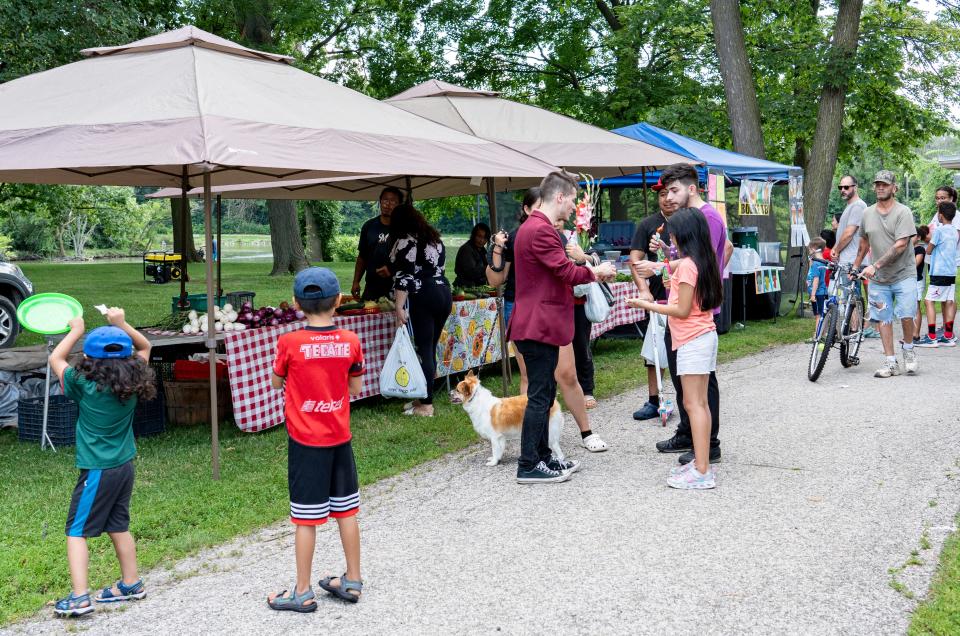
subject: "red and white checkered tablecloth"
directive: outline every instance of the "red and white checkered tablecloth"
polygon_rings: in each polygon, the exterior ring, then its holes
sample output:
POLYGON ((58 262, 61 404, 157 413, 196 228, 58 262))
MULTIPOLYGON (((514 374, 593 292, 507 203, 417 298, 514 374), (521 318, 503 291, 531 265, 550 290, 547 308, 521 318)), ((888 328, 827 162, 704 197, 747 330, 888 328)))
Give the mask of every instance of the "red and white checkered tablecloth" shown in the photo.
MULTIPOLYGON (((283 334, 302 328, 306 323, 302 321, 279 326, 232 332, 225 338, 228 370, 235 423, 241 431, 255 432, 282 424, 284 420, 283 409, 284 405, 283 392, 271 388, 272 367, 275 357, 277 339, 283 334)), ((396 333, 395 316, 392 312, 376 314, 349 316, 336 316, 335 321, 338 326, 356 332, 364 348, 365 364, 362 392, 355 400, 379 393, 379 374, 396 333)))
POLYGON ((603 323, 594 323, 591 332, 591 339, 595 339, 614 328, 619 326, 636 322, 642 320, 645 311, 629 307, 626 303, 626 298, 635 298, 639 293, 635 284, 631 282, 618 282, 610 285, 617 303, 612 307, 611 313, 603 323))

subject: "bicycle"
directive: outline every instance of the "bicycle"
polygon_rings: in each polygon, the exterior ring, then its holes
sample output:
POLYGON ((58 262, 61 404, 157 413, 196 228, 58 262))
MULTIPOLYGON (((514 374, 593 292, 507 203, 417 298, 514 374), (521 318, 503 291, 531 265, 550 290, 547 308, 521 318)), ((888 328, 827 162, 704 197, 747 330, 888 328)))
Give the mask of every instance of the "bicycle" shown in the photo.
POLYGON ((858 365, 860 361, 858 355, 863 338, 865 322, 865 311, 864 300, 859 290, 860 271, 864 268, 855 271, 850 265, 834 263, 814 257, 813 261, 825 264, 834 277, 833 292, 829 295, 822 314, 818 322, 810 357, 807 374, 810 381, 815 382, 821 374, 831 349, 836 345, 839 347, 841 365, 845 368, 858 365))

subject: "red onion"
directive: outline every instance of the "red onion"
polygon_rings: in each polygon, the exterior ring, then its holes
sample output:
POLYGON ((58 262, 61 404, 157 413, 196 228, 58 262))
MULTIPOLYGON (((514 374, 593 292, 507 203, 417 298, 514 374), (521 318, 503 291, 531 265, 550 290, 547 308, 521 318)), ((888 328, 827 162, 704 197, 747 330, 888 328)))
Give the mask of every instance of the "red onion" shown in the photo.
POLYGON ((269 325, 272 326, 277 326, 281 323, 280 322, 278 318, 273 318, 269 320, 269 325))
POLYGON ((283 316, 284 314, 284 310, 280 308, 276 308, 273 312, 274 317, 279 318, 283 316))
POLYGON ((295 318, 298 320, 302 320, 305 318, 305 314, 302 311, 299 310, 295 311, 295 318))

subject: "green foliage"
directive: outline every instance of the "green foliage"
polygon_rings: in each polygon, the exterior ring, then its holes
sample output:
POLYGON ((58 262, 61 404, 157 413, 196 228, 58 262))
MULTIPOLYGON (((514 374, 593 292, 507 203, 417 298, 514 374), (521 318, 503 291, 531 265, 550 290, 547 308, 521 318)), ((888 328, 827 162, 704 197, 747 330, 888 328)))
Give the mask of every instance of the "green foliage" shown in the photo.
POLYGON ((322 252, 325 261, 335 260, 331 253, 331 245, 341 226, 343 219, 340 202, 330 201, 300 201, 299 205, 301 214, 312 214, 322 252))
POLYGON ((323 254, 329 254, 334 262, 354 263, 357 258, 357 248, 359 241, 359 235, 344 235, 340 234, 333 237, 329 245, 329 252, 325 250, 323 254))

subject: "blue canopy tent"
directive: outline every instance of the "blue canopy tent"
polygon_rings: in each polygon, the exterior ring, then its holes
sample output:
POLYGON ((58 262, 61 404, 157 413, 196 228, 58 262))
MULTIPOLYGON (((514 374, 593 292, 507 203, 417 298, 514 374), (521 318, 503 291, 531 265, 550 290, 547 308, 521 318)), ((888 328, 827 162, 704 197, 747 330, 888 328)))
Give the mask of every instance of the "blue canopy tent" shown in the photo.
MULTIPOLYGON (((703 181, 708 168, 718 169, 723 171, 729 182, 738 183, 743 179, 770 180, 786 183, 791 166, 752 157, 731 151, 721 149, 641 121, 640 123, 611 131, 705 163, 697 168, 703 181)), ((609 187, 642 187, 645 180, 648 185, 655 184, 660 176, 659 170, 645 173, 603 179, 603 185, 609 187)))

